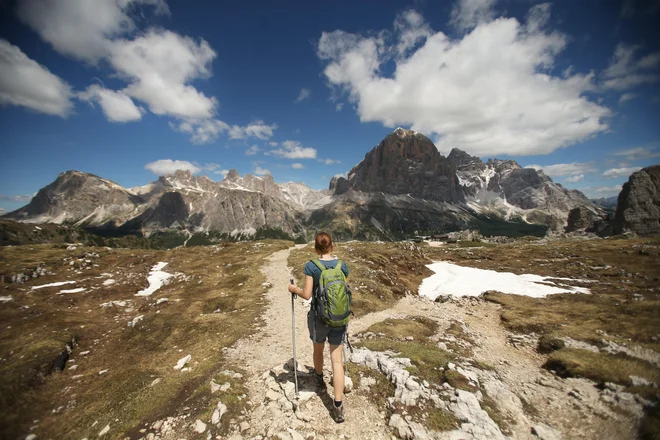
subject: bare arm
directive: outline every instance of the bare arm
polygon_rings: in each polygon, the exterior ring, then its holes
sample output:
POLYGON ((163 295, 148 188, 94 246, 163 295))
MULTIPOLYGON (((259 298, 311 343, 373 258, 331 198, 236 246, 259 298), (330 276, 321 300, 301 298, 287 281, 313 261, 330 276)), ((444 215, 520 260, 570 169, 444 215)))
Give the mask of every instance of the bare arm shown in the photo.
POLYGON ((313 277, 306 275, 305 278, 303 290, 294 285, 289 285, 288 289, 290 293, 293 293, 297 295, 306 300, 308 300, 312 297, 313 283, 313 277))

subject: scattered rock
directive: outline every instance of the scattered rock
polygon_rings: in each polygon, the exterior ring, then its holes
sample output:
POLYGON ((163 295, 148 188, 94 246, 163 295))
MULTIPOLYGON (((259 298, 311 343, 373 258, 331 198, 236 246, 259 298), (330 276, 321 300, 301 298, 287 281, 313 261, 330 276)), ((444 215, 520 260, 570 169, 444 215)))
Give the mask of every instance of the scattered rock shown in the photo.
POLYGON ((192 359, 192 357, 190 354, 180 359, 179 359, 179 360, 175 366, 173 368, 176 370, 182 370, 187 363, 192 359))
POLYGON ((347 376, 345 376, 344 385, 344 393, 350 393, 353 389, 353 382, 351 378, 347 376))
POLYGON ((211 389, 211 393, 213 394, 218 391, 220 390, 220 385, 218 384, 212 379, 210 383, 211 389))
POLYGON ((98 435, 99 437, 103 436, 109 432, 110 430, 110 425, 108 424, 100 431, 98 435))
POLYGON ((536 423, 531 429, 532 434, 536 435, 539 439, 544 440, 561 440, 562 438, 561 434, 549 426, 542 423, 536 423))
POLYGON ((200 433, 200 434, 205 432, 207 427, 207 425, 203 422, 201 420, 197 419, 193 427, 194 427, 195 432, 200 433))

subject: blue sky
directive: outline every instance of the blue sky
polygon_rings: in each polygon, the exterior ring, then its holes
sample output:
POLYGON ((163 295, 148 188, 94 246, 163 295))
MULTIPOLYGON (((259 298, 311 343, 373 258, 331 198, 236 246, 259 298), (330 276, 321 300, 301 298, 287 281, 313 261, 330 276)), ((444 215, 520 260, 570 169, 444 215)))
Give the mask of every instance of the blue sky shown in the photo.
POLYGON ((60 172, 73 169, 97 174, 127 187, 143 185, 179 167, 220 180, 227 169, 236 168, 241 175, 271 172, 276 182, 301 181, 316 189, 326 188, 331 177, 349 171, 364 155, 397 126, 416 129, 432 139, 444 155, 454 146, 481 157, 515 158, 521 165, 538 167, 567 187, 581 189, 590 197, 615 195, 633 171, 660 161, 660 0, 592 0, 543 3, 529 0, 387 1, 373 2, 109 0, 21 0, 0 2, 0 148, 0 209, 9 211, 24 205, 36 191, 54 180, 60 172))

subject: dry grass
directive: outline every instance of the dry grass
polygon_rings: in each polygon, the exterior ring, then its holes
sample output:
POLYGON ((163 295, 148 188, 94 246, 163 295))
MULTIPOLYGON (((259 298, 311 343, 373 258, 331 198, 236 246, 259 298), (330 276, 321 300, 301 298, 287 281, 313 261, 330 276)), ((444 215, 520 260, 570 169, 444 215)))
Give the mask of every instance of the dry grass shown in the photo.
MULTIPOLYGON (((372 312, 386 309, 399 299, 407 294, 416 294, 420 282, 433 273, 425 265, 431 263, 422 248, 412 243, 400 242, 348 242, 335 244, 335 253, 338 258, 346 262, 349 268, 349 282, 353 295, 353 308, 357 317, 372 312)), ((306 247, 291 252, 288 263, 292 269, 298 285, 302 285, 304 265, 311 259, 317 258, 312 244, 306 247)))
POLYGON ((418 316, 414 316, 406 319, 386 319, 385 321, 379 322, 371 326, 368 331, 375 333, 383 333, 386 337, 394 339, 402 339, 411 336, 416 340, 423 342, 427 342, 429 338, 437 332, 438 328, 438 324, 434 321, 424 317, 418 316))
POLYGON ((205 415, 220 399, 228 405, 228 418, 239 414, 243 404, 237 397, 243 390, 237 381, 226 395, 215 394, 211 399, 209 382, 218 372, 231 367, 223 357, 221 349, 252 332, 263 307, 263 276, 259 270, 266 256, 292 244, 281 240, 160 251, 77 247, 75 251, 56 245, 33 245, 0 248, 0 270, 4 273, 19 273, 32 267, 45 266, 50 275, 19 284, 5 284, 2 295, 12 295, 13 301, 0 304, 0 321, 4 323, 0 339, 0 438, 15 438, 25 434, 39 420, 33 432, 41 438, 79 438, 96 436, 105 424, 111 424, 111 437, 134 434, 145 424, 183 411, 193 417, 205 415), (173 279, 150 297, 134 297, 135 293, 147 286, 146 275, 157 261, 168 261, 165 271, 186 276, 173 279), (49 365, 74 333, 80 342, 67 366, 78 365, 77 369, 46 375, 49 365), (192 355, 189 373, 172 369, 180 357, 192 355), (77 284, 32 290, 30 286, 75 279, 77 284), (99 304, 130 299, 130 305, 102 308, 99 304), (61 289, 85 287, 85 292, 57 294, 61 289), (134 328, 126 326, 137 315, 145 316, 134 328), (108 277, 108 273, 117 283, 102 285, 108 277), (155 300, 167 297, 167 302, 156 305, 155 300), (150 386, 156 378, 160 383, 150 386), (85 357, 79 353, 90 351, 85 357))
POLYGON ((652 382, 660 382, 660 370, 647 362, 621 354, 611 355, 572 348, 563 348, 550 354, 544 367, 556 371, 559 376, 566 377, 584 377, 592 380, 600 384, 611 382, 626 385, 630 384, 630 376, 635 375, 646 379, 652 382))

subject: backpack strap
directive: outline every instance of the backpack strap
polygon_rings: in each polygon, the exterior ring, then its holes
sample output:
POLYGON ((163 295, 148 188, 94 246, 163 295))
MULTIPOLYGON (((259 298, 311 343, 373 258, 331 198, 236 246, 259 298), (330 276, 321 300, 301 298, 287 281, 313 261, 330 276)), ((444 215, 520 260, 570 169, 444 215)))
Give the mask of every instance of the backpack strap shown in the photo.
POLYGON ((327 270, 327 267, 320 262, 320 260, 309 260, 312 261, 321 271, 322 272, 325 270, 327 270))
POLYGON ((338 261, 335 267, 336 268, 340 270, 342 270, 343 261, 342 260, 338 260, 338 261))

